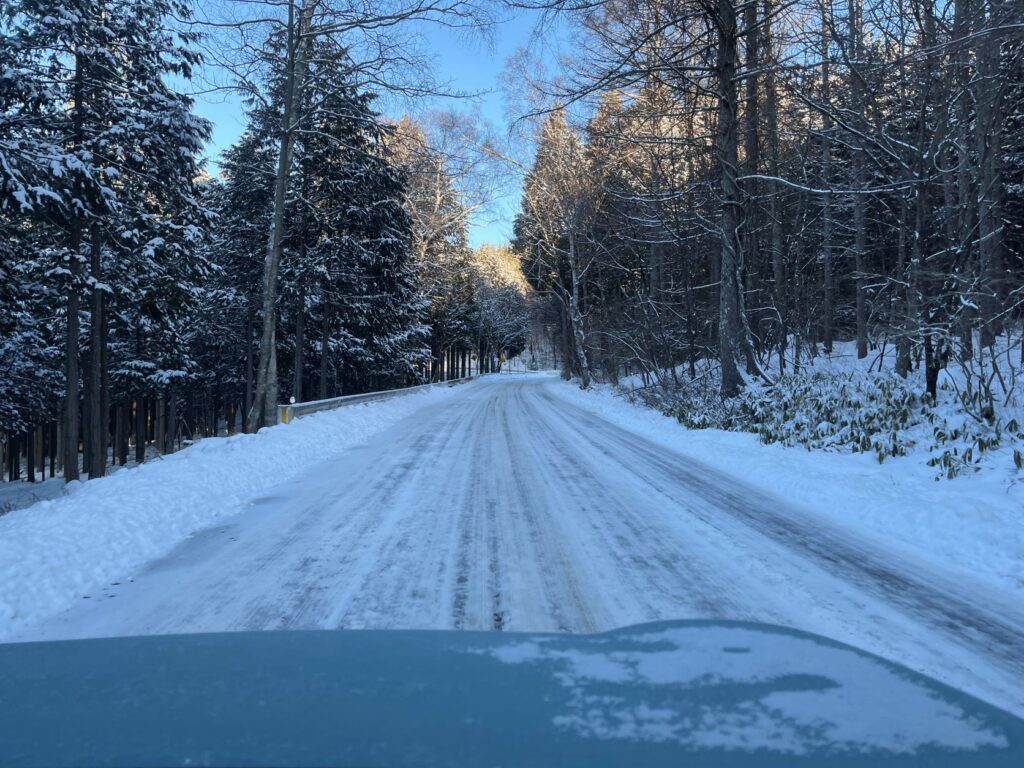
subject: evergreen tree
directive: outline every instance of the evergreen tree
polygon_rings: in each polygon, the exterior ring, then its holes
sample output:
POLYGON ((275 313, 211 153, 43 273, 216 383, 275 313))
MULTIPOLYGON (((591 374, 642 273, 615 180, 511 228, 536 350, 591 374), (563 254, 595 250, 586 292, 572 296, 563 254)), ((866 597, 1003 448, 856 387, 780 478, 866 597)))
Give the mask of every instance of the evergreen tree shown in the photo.
MULTIPOLYGON (((100 0, 25 0, 9 13, 3 45, 15 63, 0 85, 10 103, 2 128, 4 203, 10 216, 30 223, 35 238, 50 245, 37 251, 53 260, 47 275, 63 280, 65 341, 64 446, 65 479, 78 477, 80 390, 80 348, 87 347, 85 445, 90 477, 103 475, 107 458, 110 368, 109 341, 116 332, 123 350, 127 328, 145 337, 150 345, 171 344, 190 289, 199 275, 194 269, 195 242, 203 231, 192 188, 198 169, 196 158, 208 135, 208 126, 191 115, 191 100, 168 86, 169 76, 188 78, 199 57, 192 50, 194 34, 171 27, 172 19, 188 19, 187 7, 175 0, 111 3, 100 0), (88 292, 88 320, 82 328, 82 297, 88 292), (107 320, 112 310, 118 327, 107 320), (12 213, 12 200, 21 208, 12 213)), ((120 366, 132 376, 148 365, 155 372, 183 368, 180 349, 155 362, 153 353, 120 366)))
MULTIPOLYGON (((304 106, 308 113, 293 142, 294 159, 284 214, 274 360, 280 362, 279 379, 292 384, 284 390, 300 402, 316 390, 319 397, 411 383, 425 359, 422 303, 416 293, 416 274, 411 261, 409 219, 403 207, 404 184, 386 146, 388 130, 372 107, 373 97, 349 82, 353 66, 344 49, 324 37, 310 49, 305 66, 304 106)), ((245 355, 246 409, 250 408, 254 381, 248 335, 253 319, 261 317, 253 302, 265 244, 264 227, 270 227, 273 190, 273 137, 283 103, 283 86, 272 79, 267 88, 269 102, 251 107, 246 136, 224 156, 225 182, 216 194, 221 220, 213 252, 230 286, 221 286, 223 296, 234 295, 246 308, 245 355)), ((227 326, 239 328, 238 317, 227 326)))

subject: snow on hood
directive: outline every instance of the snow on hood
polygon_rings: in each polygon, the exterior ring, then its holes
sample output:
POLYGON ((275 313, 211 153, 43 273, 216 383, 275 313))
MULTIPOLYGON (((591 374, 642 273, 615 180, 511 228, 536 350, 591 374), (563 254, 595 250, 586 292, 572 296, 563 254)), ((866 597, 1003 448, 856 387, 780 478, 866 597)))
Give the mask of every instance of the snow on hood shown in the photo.
POLYGON ((675 627, 628 637, 628 650, 608 649, 607 642, 623 645, 622 639, 595 638, 590 650, 562 647, 558 637, 541 637, 491 648, 487 654, 506 664, 556 664, 555 679, 570 692, 568 709, 554 719, 556 725, 590 738, 673 742, 698 749, 764 750, 798 755, 825 752, 882 752, 911 754, 923 747, 960 750, 1007 747, 1007 738, 918 676, 854 649, 773 628, 705 627, 675 627), (663 686, 665 700, 659 703, 656 690, 663 686), (679 689, 694 693, 680 699, 679 689))

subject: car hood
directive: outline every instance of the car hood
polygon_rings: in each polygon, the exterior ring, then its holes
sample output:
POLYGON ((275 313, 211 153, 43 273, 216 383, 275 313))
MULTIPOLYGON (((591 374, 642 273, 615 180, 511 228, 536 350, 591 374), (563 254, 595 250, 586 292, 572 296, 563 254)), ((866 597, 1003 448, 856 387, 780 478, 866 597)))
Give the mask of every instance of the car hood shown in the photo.
POLYGON ((731 766, 1024 765, 1024 722, 1003 711, 883 659, 821 637, 784 628, 740 622, 681 621, 647 624, 595 635, 570 635, 437 631, 297 631, 140 637, 0 645, 0 764, 22 766, 531 766, 731 766))

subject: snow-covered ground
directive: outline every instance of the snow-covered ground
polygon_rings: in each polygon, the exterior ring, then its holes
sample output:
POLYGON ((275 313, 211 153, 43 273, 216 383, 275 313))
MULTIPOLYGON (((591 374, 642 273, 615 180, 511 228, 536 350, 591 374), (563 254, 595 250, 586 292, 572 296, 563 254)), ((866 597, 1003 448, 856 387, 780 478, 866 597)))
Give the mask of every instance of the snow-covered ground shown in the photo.
POLYGON ((29 639, 272 628, 447 628, 587 632, 666 618, 723 618, 775 623, 816 632, 892 659, 1021 714, 1024 710, 1024 615, 1021 598, 1019 487, 973 477, 938 483, 900 459, 880 465, 864 457, 761 446, 753 435, 684 430, 672 420, 625 402, 609 391, 583 392, 551 375, 493 376, 450 390, 321 414, 250 437, 210 440, 165 460, 86 485, 70 496, 0 517, 0 638, 29 639))
POLYGON ((906 557, 928 562, 932 566, 961 573, 968 578, 985 581, 1024 604, 1024 474, 1016 471, 1008 460, 973 474, 938 481, 925 452, 890 458, 880 465, 873 453, 850 454, 762 444, 755 434, 711 429, 689 430, 674 419, 627 401, 610 387, 597 386, 586 392, 567 386, 559 395, 612 422, 638 432, 676 452, 698 460, 835 522, 875 537, 906 557))
MULTIPOLYGON (((940 373, 937 404, 927 408, 911 406, 909 424, 894 427, 893 439, 907 455, 878 457, 874 450, 856 453, 833 436, 815 440, 802 438, 798 429, 792 429, 790 443, 816 443, 828 450, 764 445, 756 434, 715 429, 688 430, 651 409, 623 403, 622 393, 671 409, 673 384, 662 390, 651 377, 634 376, 621 380, 616 387, 598 386, 577 401, 620 423, 629 424, 677 451, 743 477, 758 486, 784 495, 788 500, 827 515, 829 519, 877 536, 912 556, 1009 590, 1024 599, 1024 473, 1015 466, 1014 453, 1024 452, 1024 429, 1008 430, 1005 425, 1024 424, 1024 368, 1021 364, 1019 337, 1000 337, 997 359, 1000 370, 997 377, 990 358, 972 362, 971 372, 955 361, 940 373), (983 375, 992 381, 1001 436, 984 450, 977 448, 977 438, 995 431, 965 413, 959 397, 971 388, 969 378, 983 375), (958 475, 949 479, 944 464, 935 462, 943 453, 956 451, 958 475), (936 430, 959 438, 936 440, 936 430), (972 449, 971 461, 962 461, 966 449, 972 449)), ((871 351, 867 358, 858 361, 853 342, 838 342, 832 355, 803 360, 801 377, 821 376, 815 398, 828 396, 827 387, 844 387, 865 404, 859 413, 840 413, 845 418, 863 418, 867 410, 883 411, 868 395, 878 395, 878 382, 895 381, 899 394, 924 392, 923 371, 915 370, 905 382, 894 375, 895 349, 892 345, 871 351)), ((699 372, 713 381, 715 363, 699 372)), ((685 387, 685 365, 675 373, 685 387)), ((874 424, 884 425, 889 415, 882 412, 874 424)), ((772 424, 771 431, 786 433, 785 425, 772 424)), ((799 417, 807 418, 799 405, 793 409, 799 417)), ((884 443, 891 438, 884 432, 876 436, 884 443)))
MULTIPOLYGON (((352 406, 299 421, 284 428, 263 429, 257 434, 205 439, 179 452, 120 470, 95 481, 73 483, 59 496, 60 477, 34 486, 47 492, 44 500, 0 517, 0 639, 83 598, 99 587, 170 551, 190 534, 245 509, 248 502, 273 487, 302 474, 325 459, 362 442, 429 403, 445 401, 455 390, 442 387, 371 405, 352 406)), ((24 484, 10 484, 23 494, 24 484)))

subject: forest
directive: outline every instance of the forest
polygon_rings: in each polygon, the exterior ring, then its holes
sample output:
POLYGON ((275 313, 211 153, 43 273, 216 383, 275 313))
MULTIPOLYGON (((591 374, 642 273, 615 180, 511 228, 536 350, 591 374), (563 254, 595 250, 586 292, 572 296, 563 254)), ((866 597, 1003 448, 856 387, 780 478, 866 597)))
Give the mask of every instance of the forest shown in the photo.
MULTIPOLYGON (((177 0, 13 0, 0 18, 0 418, 8 480, 48 469, 70 481, 169 450, 220 429, 253 431, 274 422, 277 404, 399 387, 493 369, 526 349, 532 366, 546 365, 541 350, 583 387, 635 377, 661 389, 657 402, 691 426, 732 426, 792 421, 791 398, 835 401, 836 381, 807 384, 817 361, 849 356, 908 383, 873 381, 871 397, 900 412, 937 405, 947 385, 960 413, 990 432, 1018 432, 1024 337, 1024 7, 1012 0, 517 0, 513 2, 299 0, 215 3, 218 13, 177 0), (507 62, 505 81, 513 114, 505 150, 467 112, 430 108, 388 118, 381 104, 451 96, 421 44, 424 25, 501 35, 500 14, 533 13, 539 33, 556 27, 563 46, 555 57, 527 45, 507 62), (196 94, 212 81, 244 96, 246 129, 212 164, 203 161, 212 126, 195 113, 196 94), (502 178, 514 178, 519 202, 508 244, 470 248, 469 222, 493 198, 502 178)), ((873 436, 910 416, 891 416, 842 438, 885 454, 873 436)), ((861 392, 844 400, 846 411, 859 409, 861 392)), ((832 418, 819 402, 815 424, 832 418)))
POLYGON ((398 387, 485 371, 526 345, 526 291, 506 247, 471 249, 467 242, 468 217, 477 201, 467 183, 473 126, 443 110, 391 121, 375 109, 376 90, 427 88, 430 83, 406 78, 409 66, 389 81, 400 54, 383 49, 388 38, 374 31, 398 12, 411 20, 440 14, 432 4, 367 7, 311 2, 264 6, 255 16, 198 24, 178 0, 23 0, 5 5, 0 47, 0 417, 8 480, 64 473, 64 480, 102 477, 110 467, 170 452, 202 436, 274 424, 277 404, 398 387), (205 61, 228 73, 231 88, 244 94, 246 129, 220 158, 214 174, 201 161, 212 126, 196 115, 190 86, 205 61), (353 27, 367 32, 363 45, 352 46, 353 27))
MULTIPOLYGON (((617 0, 593 4, 553 0, 543 7, 570 20, 574 44, 553 73, 524 55, 516 68, 539 95, 532 125, 537 147, 515 224, 514 247, 533 286, 556 299, 559 312, 551 331, 562 352, 563 374, 583 382, 637 377, 652 401, 690 426, 746 429, 766 439, 813 446, 838 442, 885 457, 905 452, 900 430, 926 420, 937 444, 967 432, 973 455, 1020 433, 1024 346, 1024 5, 1000 0, 751 0, 617 0), (934 412, 949 404, 950 420, 934 412)), ((955 474, 954 450, 934 459, 955 474)))
POLYGON ((627 0, 564 10, 577 16, 578 51, 557 80, 537 85, 556 102, 539 128, 538 149, 516 225, 515 243, 532 281, 553 291, 566 307, 566 359, 574 374, 586 379, 592 367, 611 375, 633 364, 657 372, 710 357, 720 360, 722 394, 733 396, 743 384, 736 363, 750 375, 767 376, 846 339, 854 340, 859 359, 883 342, 895 346, 900 372, 923 363, 933 396, 937 371, 954 358, 979 354, 1019 324, 1024 272, 1021 249, 1024 226, 1024 91, 1022 7, 1012 2, 903 0, 898 1, 708 2, 627 0), (566 118, 573 105, 587 100, 594 105, 580 126, 566 118))

